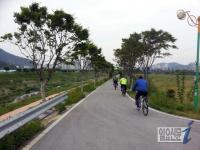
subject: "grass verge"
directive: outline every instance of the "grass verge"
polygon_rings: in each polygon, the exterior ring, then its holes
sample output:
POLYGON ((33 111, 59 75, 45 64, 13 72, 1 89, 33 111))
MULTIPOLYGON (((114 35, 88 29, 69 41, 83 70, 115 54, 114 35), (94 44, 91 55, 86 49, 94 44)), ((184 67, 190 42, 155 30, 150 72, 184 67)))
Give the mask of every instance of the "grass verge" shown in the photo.
MULTIPOLYGON (((34 120, 26 124, 12 133, 11 133, 0 139, 0 150, 14 150, 20 148, 20 146, 24 145, 26 142, 32 138, 37 134, 45 128, 42 125, 40 120, 34 120)), ((74 88, 68 92, 68 96, 69 96, 65 103, 61 103, 54 107, 58 110, 59 114, 60 113, 64 112, 66 110, 66 106, 76 103, 86 96, 85 95, 82 91, 81 93, 81 87, 78 87, 74 88)), ((84 86, 84 91, 88 93, 94 90, 95 90, 94 83, 92 82, 90 82, 84 86)), ((104 83, 108 79, 102 79, 98 81, 97 80, 96 86, 99 86, 104 83)))

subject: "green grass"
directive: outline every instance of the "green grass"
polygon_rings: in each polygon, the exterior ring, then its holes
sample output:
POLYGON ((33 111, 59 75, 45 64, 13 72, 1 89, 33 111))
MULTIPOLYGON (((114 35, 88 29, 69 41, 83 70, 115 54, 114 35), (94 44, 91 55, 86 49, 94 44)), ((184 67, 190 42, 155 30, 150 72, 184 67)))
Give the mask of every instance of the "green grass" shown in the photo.
MULTIPOLYGON (((171 74, 151 74, 149 77, 149 82, 150 90, 148 95, 149 99, 149 103, 150 107, 154 108, 161 111, 169 113, 187 117, 196 119, 200 119, 200 111, 196 112, 194 109, 193 102, 193 95, 192 90, 194 82, 193 76, 189 75, 185 75, 185 88, 184 99, 182 103, 181 102, 178 98, 177 93, 176 79, 176 75, 171 74), (175 97, 173 98, 168 96, 166 92, 170 89, 171 89, 175 91, 175 97)), ((135 97, 135 93, 129 91, 129 95, 132 97, 135 97)))
MULTIPOLYGON (((14 98, 18 96, 26 93, 28 89, 34 89, 35 91, 39 91, 39 83, 35 74, 36 73, 30 72, 14 72, 12 73, 4 73, 0 74, 0 82, 2 86, 0 87, 0 91, 9 91, 9 92, 2 94, 1 92, 0 97, 0 115, 16 109, 20 107, 24 106, 40 99, 40 95, 33 96, 29 98, 26 98, 25 100, 14 103, 12 102, 14 98), (27 88, 27 83, 28 85, 30 88, 27 88), (12 81, 10 82, 7 81, 12 81)), ((69 89, 77 86, 81 84, 81 76, 83 75, 77 72, 56 72, 49 83, 46 90, 46 96, 63 91, 65 91, 69 89)), ((85 83, 86 82, 94 77, 93 72, 86 72, 83 78, 85 83)), ((89 87, 92 91, 93 90, 92 86, 88 87, 84 87, 86 88, 86 91, 89 87)), ((30 93, 31 90, 27 92, 30 93)))
MULTIPOLYGON (((29 93, 32 91, 39 91, 40 87, 40 85, 37 77, 35 73, 33 72, 14 72, 10 73, 0 73, 0 105, 12 102, 16 97, 24 94, 29 93)), ((82 75, 80 73, 74 72, 58 72, 54 73, 52 78, 49 83, 47 87, 47 91, 52 90, 53 90, 56 88, 63 87, 63 88, 73 85, 71 84, 75 84, 80 81, 82 75)), ((93 73, 91 72, 87 72, 89 73, 85 73, 85 77, 84 75, 83 79, 86 80, 93 78, 93 73)))
POLYGON ((150 77, 150 85, 149 102, 150 106, 154 108, 168 113, 184 116, 197 119, 200 119, 200 112, 196 112, 194 109, 193 102, 193 95, 192 90, 194 82, 193 76, 189 75, 186 75, 185 78, 185 89, 183 102, 181 104, 181 100, 179 100, 177 94, 176 75, 164 74, 151 74, 150 77), (170 88, 176 92, 176 94, 174 98, 167 96, 167 92, 170 88))
POLYGON ((94 90, 95 90, 95 89, 98 85, 99 86, 105 82, 106 80, 107 82, 107 78, 101 78, 103 79, 99 79, 96 83, 96 87, 95 86, 94 88, 94 82, 89 82, 85 85, 84 86, 84 92, 81 92, 81 88, 79 87, 74 88, 68 92, 68 98, 65 102, 65 105, 70 105, 76 103, 81 99, 85 97, 85 95, 89 93, 94 90))
POLYGON ((43 129, 43 127, 40 121, 38 120, 34 120, 30 122, 21 127, 12 133, 7 135, 1 139, 0 140, 0 150, 14 150, 19 148, 23 144, 27 141, 31 139, 34 135, 43 129))
MULTIPOLYGON (((150 87, 151 89, 152 87, 153 86, 157 89, 159 89, 159 91, 165 92, 166 94, 167 90, 171 89, 175 91, 177 91, 177 86, 176 75, 172 74, 151 74, 149 77, 150 81, 150 87), (153 84, 152 86, 151 84, 153 84)), ((192 91, 193 89, 194 81, 194 77, 191 75, 186 75, 185 78, 185 91, 184 100, 182 101, 187 102, 191 102, 193 99, 192 91)))
MULTIPOLYGON (((34 120, 30 122, 21 127, 12 133, 11 133, 0 139, 0 150, 12 150, 17 149, 24 144, 38 133, 43 129, 44 129, 41 123, 42 122, 38 120, 34 120)), ((86 96, 85 95, 85 94, 81 92, 81 88, 80 87, 76 87, 70 90, 69 89, 68 96, 69 96, 65 103, 61 103, 54 107, 58 110, 59 113, 61 113, 66 110, 66 105, 70 105, 76 103, 86 96)), ((88 93, 94 90, 94 83, 92 82, 88 82, 84 87, 84 91, 88 93)), ((96 85, 98 86, 105 82, 108 79, 104 78, 106 79, 102 79, 98 80, 96 85)))

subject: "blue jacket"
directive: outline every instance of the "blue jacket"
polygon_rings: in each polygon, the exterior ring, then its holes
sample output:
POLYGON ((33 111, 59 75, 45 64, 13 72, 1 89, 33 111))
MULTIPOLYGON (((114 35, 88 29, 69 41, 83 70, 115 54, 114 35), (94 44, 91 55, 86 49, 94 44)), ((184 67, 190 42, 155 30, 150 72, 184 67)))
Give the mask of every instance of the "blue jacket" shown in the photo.
POLYGON ((137 91, 148 92, 148 84, 146 80, 142 79, 137 79, 135 83, 133 84, 132 89, 133 91, 137 91))

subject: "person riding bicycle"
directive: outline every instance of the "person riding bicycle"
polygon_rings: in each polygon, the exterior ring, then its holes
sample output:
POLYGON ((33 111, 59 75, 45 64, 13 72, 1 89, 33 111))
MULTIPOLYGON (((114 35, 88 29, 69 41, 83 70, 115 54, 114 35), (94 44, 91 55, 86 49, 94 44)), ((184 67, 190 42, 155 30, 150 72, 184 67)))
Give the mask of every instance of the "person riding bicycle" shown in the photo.
POLYGON ((141 106, 140 107, 139 101, 139 97, 142 96, 147 96, 148 92, 148 84, 147 80, 143 79, 142 75, 141 77, 140 75, 139 77, 135 82, 132 87, 132 91, 136 91, 135 102, 136 100, 137 109, 139 110, 141 106))
POLYGON ((113 85, 115 88, 116 89, 118 85, 118 78, 115 76, 113 79, 113 85))
POLYGON ((121 92, 122 90, 123 87, 126 94, 127 81, 128 80, 124 77, 122 77, 119 82, 120 82, 121 88, 121 92))

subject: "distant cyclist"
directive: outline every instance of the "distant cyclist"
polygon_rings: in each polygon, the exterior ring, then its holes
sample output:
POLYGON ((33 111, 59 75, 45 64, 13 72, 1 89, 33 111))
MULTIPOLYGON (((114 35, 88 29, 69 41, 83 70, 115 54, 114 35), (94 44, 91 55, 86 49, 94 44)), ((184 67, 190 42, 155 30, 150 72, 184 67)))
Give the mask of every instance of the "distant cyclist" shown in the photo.
POLYGON ((145 79, 144 80, 142 76, 139 76, 139 77, 135 82, 132 87, 132 91, 136 91, 136 95, 135 98, 138 111, 140 108, 139 101, 139 97, 142 96, 147 96, 148 92, 148 83, 145 79))
POLYGON ((118 78, 115 76, 113 79, 113 85, 115 89, 115 91, 118 86, 118 78))
POLYGON ((120 82, 121 88, 121 90, 123 93, 122 89, 124 89, 124 95, 126 93, 127 83, 127 79, 124 77, 122 77, 119 82, 120 82))

